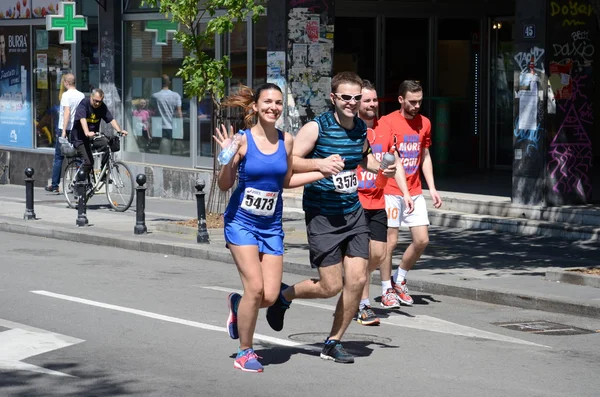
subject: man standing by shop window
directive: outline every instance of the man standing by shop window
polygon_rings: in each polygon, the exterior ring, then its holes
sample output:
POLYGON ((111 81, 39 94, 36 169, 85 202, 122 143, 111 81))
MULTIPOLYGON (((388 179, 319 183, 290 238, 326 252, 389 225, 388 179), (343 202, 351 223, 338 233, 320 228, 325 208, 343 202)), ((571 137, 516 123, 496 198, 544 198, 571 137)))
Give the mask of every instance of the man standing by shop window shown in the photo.
MULTIPOLYGON (((181 128, 182 116, 182 100, 180 95, 170 89, 170 78, 166 75, 162 75, 162 89, 151 96, 151 107, 160 117, 162 135, 158 153, 169 155, 171 154, 172 147, 173 131, 175 127, 181 128), (177 121, 173 120, 175 114, 179 120, 177 121), (175 124, 179 122, 179 127, 175 124)), ((156 130, 153 124, 154 137, 156 134, 156 130)))
POLYGON ((93 139, 106 139, 106 144, 102 147, 94 145, 98 150, 104 152, 102 160, 102 167, 108 159, 110 151, 106 137, 101 137, 97 136, 100 129, 100 121, 103 120, 114 128, 116 132, 127 136, 127 131, 122 130, 103 101, 104 97, 104 92, 98 88, 93 90, 90 97, 82 100, 78 106, 75 115, 73 128, 71 131, 71 142, 76 149, 78 154, 83 161, 83 169, 88 175, 93 165, 93 159, 91 143, 93 139))
MULTIPOLYGON (((70 73, 63 75, 62 83, 65 90, 59 99, 60 103, 58 126, 56 136, 66 138, 70 132, 73 126, 75 117, 75 112, 80 102, 86 97, 83 93, 76 89, 75 82, 75 76, 70 73)), ((54 161, 52 171, 52 180, 51 185, 46 187, 45 190, 51 192, 58 192, 64 156, 62 154, 60 141, 56 138, 54 161)))

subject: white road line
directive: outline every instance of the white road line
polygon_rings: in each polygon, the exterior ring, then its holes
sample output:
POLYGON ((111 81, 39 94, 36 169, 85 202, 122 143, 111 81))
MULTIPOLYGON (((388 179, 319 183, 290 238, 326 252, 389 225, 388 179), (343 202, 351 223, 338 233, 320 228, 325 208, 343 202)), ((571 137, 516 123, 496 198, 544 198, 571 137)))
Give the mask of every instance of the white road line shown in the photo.
POLYGON ((70 375, 23 362, 21 361, 28 358, 83 342, 83 340, 37 328, 36 328, 6 320, 0 318, 0 326, 9 329, 0 333, 0 371, 5 370, 16 371, 27 371, 64 377, 74 377, 70 375))
MULTIPOLYGON (((40 290, 35 291, 29 291, 36 294, 83 304, 137 315, 172 323, 179 324, 201 329, 220 332, 227 332, 227 328, 197 322, 141 310, 100 302, 61 294, 40 290)), ((300 348, 313 351, 321 351, 319 347, 308 346, 301 343, 260 334, 254 334, 254 339, 283 346, 300 348)))
MULTIPOLYGON (((411 317, 403 316, 390 316, 387 320, 380 319, 381 324, 422 330, 474 338, 479 338, 540 347, 549 348, 551 347, 539 344, 490 332, 484 331, 474 328, 461 325, 426 315, 416 315, 411 317)), ((294 304, 335 311, 335 306, 327 305, 300 300, 294 300, 294 304)), ((210 286, 196 285, 201 288, 225 292, 229 293, 234 292, 243 293, 243 291, 234 289, 214 286, 210 286)))

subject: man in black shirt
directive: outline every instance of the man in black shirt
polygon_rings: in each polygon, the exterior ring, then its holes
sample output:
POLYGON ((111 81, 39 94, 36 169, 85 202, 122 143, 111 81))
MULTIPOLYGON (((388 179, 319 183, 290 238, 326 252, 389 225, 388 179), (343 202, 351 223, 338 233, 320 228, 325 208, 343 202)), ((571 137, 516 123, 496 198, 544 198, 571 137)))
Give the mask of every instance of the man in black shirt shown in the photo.
MULTIPOLYGON (((102 90, 97 88, 93 90, 90 97, 82 100, 76 109, 74 123, 71 133, 71 142, 76 149, 78 154, 83 159, 83 169, 88 175, 93 165, 93 157, 92 153, 91 142, 99 132, 100 128, 100 121, 103 120, 114 128, 119 133, 123 135, 127 135, 127 131, 122 130, 119 125, 103 102, 104 94, 102 90)), ((102 166, 106 163, 110 150, 107 144, 103 150, 102 166)))

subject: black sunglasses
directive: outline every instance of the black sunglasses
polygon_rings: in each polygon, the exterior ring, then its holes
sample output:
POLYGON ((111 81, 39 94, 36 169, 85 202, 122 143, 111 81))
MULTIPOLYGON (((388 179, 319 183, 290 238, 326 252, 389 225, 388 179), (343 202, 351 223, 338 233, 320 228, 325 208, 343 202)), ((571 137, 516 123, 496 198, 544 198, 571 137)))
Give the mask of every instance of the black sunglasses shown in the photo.
POLYGON ((358 102, 361 100, 362 96, 362 94, 352 95, 344 94, 340 94, 336 93, 333 95, 335 95, 340 99, 346 102, 349 102, 354 99, 357 103, 358 102))

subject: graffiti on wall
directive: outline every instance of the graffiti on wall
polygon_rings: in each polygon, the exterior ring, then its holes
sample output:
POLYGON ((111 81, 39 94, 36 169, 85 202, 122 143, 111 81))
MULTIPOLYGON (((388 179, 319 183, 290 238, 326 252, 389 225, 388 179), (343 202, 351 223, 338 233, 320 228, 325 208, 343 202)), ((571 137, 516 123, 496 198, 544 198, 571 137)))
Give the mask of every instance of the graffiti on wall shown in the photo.
POLYGON ((331 0, 292 0, 288 16, 288 27, 287 78, 295 107, 295 118, 290 117, 290 131, 296 131, 304 124, 323 112, 329 110, 330 102, 329 97, 332 73, 333 41, 333 20, 331 0))
POLYGON ((589 76, 583 75, 572 78, 573 89, 571 97, 565 101, 559 101, 558 107, 564 116, 563 120, 549 147, 550 160, 548 164, 548 172, 552 182, 552 190, 556 193, 576 193, 582 197, 588 197, 592 187, 589 175, 592 165, 592 146, 588 131, 593 125, 592 105, 587 95, 582 92, 582 88, 589 76))
POLYGON ((592 186, 590 178, 593 156, 591 135, 593 131, 593 91, 592 70, 595 48, 593 37, 596 30, 596 19, 590 1, 553 0, 550 5, 549 15, 550 69, 549 83, 556 105, 556 123, 551 127, 547 170, 551 200, 558 203, 567 202, 588 202, 591 198, 592 186))

